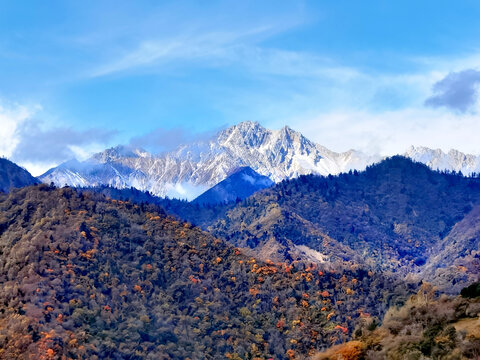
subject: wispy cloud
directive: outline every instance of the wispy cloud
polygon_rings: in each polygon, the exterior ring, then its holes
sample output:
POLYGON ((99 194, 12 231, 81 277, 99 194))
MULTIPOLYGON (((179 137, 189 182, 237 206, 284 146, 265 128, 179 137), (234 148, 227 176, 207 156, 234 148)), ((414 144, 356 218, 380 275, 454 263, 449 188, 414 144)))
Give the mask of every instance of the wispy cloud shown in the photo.
POLYGON ((163 39, 143 40, 134 48, 125 52, 121 58, 101 66, 90 73, 91 77, 98 77, 108 75, 114 73, 171 61, 195 61, 216 58, 220 59, 228 57, 229 48, 245 42, 258 40, 274 32, 273 28, 267 25, 253 28, 248 30, 232 31, 194 32, 186 33, 163 39))

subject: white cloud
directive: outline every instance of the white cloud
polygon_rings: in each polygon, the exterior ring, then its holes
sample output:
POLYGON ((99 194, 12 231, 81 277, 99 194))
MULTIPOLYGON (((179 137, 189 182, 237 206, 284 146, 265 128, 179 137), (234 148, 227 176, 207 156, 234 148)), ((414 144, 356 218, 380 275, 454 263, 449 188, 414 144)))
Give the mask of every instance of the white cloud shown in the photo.
POLYGON ((30 107, 14 104, 0 104, 0 155, 8 158, 12 156, 13 152, 20 140, 18 135, 16 132, 19 126, 32 116, 39 108, 38 106, 30 107))
POLYGON ((453 114, 435 109, 417 108, 408 108, 403 110, 381 112, 377 113, 365 111, 330 112, 296 122, 299 124, 296 128, 308 136, 314 141, 336 151, 343 151, 352 148, 371 154, 391 155, 404 153, 410 145, 420 145, 432 148, 440 148, 445 151, 453 148, 467 153, 480 154, 480 144, 477 137, 480 132, 480 123, 476 114, 453 114))
POLYGON ((108 75, 114 73, 165 62, 174 61, 185 60, 189 61, 215 58, 220 59, 229 58, 230 48, 231 47, 256 38, 261 38, 273 32, 271 26, 259 26, 248 30, 230 31, 192 32, 180 34, 169 38, 144 40, 139 43, 136 48, 128 50, 118 59, 103 65, 93 71, 89 76, 96 77, 108 75))
POLYGON ((39 175, 62 162, 73 158, 84 159, 96 151, 103 150, 109 139, 113 136, 114 132, 101 129, 89 129, 82 131, 54 124, 48 124, 34 118, 41 116, 41 107, 37 105, 31 106, 12 104, 4 102, 0 107, 0 156, 6 157, 29 170, 35 176, 39 175))

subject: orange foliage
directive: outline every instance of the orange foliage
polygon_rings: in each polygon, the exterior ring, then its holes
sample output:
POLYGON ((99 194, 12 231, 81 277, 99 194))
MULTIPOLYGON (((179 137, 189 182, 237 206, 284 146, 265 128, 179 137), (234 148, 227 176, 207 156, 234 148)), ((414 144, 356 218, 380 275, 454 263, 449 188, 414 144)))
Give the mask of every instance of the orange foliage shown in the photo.
POLYGON ((259 290, 256 288, 251 288, 250 287, 249 292, 253 297, 255 297, 259 294, 259 290))
POLYGON ((90 260, 97 251, 96 249, 91 249, 79 255, 82 257, 90 260))
POLYGON ((49 348, 46 353, 47 357, 49 358, 53 358, 55 354, 55 351, 53 349, 49 348))
POLYGON ((363 343, 359 341, 352 341, 335 346, 323 353, 318 354, 314 359, 317 360, 337 359, 348 360, 359 360, 364 358, 364 347, 365 347, 363 343))
POLYGON ((141 286, 140 286, 136 284, 133 289, 135 290, 133 291, 139 292, 143 291, 142 290, 141 286))
POLYGON ((344 327, 341 326, 341 325, 337 325, 336 324, 335 329, 339 329, 345 334, 349 333, 348 332, 348 328, 344 327))
POLYGON ((288 349, 290 350, 287 350, 286 354, 289 359, 294 359, 295 357, 295 351, 292 349, 288 349))
POLYGON ((196 278, 192 275, 190 275, 189 278, 190 281, 195 284, 201 283, 201 280, 197 278, 196 278))
POLYGON ((278 269, 274 266, 269 266, 257 267, 257 265, 255 263, 254 266, 252 268, 252 272, 254 272, 258 274, 268 275, 277 273, 278 269))

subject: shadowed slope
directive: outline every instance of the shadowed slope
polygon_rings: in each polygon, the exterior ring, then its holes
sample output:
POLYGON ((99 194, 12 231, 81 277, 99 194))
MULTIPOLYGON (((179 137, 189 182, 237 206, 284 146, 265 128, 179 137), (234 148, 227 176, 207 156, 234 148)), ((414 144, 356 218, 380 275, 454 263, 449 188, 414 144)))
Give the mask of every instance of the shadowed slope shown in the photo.
POLYGON ((0 192, 9 192, 13 188, 18 188, 35 184, 40 182, 27 171, 14 163, 6 159, 0 159, 0 192))

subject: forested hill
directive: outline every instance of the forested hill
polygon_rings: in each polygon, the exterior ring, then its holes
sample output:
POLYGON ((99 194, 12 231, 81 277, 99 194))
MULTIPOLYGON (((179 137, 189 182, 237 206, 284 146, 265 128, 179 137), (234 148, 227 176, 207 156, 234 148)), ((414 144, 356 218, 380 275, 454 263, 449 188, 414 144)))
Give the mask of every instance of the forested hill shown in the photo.
MULTIPOLYGON (((424 165, 399 156, 395 156, 369 167, 364 171, 325 177, 312 175, 302 176, 294 180, 284 181, 269 189, 264 190, 238 204, 210 228, 215 235, 226 239, 237 246, 253 249, 255 253, 271 258, 288 257, 299 246, 305 245, 320 252, 326 258, 345 258, 346 251, 338 246, 327 246, 336 243, 353 250, 351 256, 358 255, 371 265, 393 271, 420 271, 431 256, 441 251, 441 240, 447 237, 456 224, 469 214, 480 198, 480 179, 433 171, 424 165)), ((479 241, 474 238, 461 242, 467 246, 462 255, 480 256, 478 247, 479 241)), ((435 265, 445 266, 440 259, 436 259, 435 265)))
POLYGON ((69 188, 55 189, 43 184, 16 190, 0 197, 0 359, 108 359, 183 359, 226 358, 236 359, 269 358, 303 358, 337 342, 349 339, 357 326, 366 319, 381 318, 389 305, 404 297, 405 289, 402 284, 351 262, 333 270, 311 264, 262 262, 245 256, 237 249, 188 224, 169 217, 153 205, 139 205, 110 199, 98 194, 82 192, 69 188))

